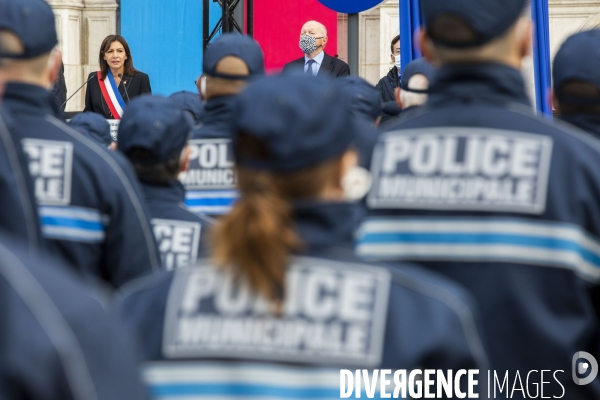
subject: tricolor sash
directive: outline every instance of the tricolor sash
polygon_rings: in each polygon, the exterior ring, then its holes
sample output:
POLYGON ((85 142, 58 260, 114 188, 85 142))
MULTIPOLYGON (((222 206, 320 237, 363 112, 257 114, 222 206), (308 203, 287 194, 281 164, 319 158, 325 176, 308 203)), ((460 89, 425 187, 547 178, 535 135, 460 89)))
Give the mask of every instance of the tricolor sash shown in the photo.
POLYGON ((109 68, 106 78, 103 80, 101 77, 101 73, 102 72, 98 71, 97 75, 100 88, 104 99, 114 119, 121 119, 125 107, 125 103, 119 91, 113 76, 109 68))

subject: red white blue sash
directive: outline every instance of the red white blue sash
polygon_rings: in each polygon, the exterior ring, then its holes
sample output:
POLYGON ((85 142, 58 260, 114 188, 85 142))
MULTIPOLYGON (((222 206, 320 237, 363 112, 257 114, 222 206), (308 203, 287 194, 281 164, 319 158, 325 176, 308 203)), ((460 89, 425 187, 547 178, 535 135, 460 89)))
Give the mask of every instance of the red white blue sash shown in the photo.
POLYGON ((104 99, 114 119, 121 119, 125 107, 125 103, 119 91, 113 76, 109 68, 107 75, 104 81, 101 77, 101 73, 102 72, 98 71, 97 75, 100 88, 104 99))

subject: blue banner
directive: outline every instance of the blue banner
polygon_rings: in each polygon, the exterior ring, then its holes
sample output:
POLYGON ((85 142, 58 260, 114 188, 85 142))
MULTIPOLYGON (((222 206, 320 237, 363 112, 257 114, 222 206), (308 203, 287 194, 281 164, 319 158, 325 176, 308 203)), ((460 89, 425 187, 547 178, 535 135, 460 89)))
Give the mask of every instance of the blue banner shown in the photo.
POLYGON ((550 53, 548 0, 531 0, 532 18, 534 24, 533 47, 533 51, 535 78, 536 100, 537 109, 546 116, 552 117, 552 109, 549 98, 549 94, 551 89, 551 66, 550 53))
POLYGON ((401 50, 401 55, 402 63, 401 68, 403 72, 405 68, 412 60, 421 57, 421 52, 414 40, 417 36, 421 25, 421 16, 419 0, 400 0, 400 28, 401 50))

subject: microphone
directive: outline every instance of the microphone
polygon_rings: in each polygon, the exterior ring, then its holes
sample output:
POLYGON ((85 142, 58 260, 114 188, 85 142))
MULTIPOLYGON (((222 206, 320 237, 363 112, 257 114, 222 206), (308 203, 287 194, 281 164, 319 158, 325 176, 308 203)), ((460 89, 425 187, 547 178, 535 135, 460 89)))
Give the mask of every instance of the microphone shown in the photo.
POLYGON ((62 109, 70 99, 76 95, 83 87, 87 85, 87 83, 97 75, 97 72, 94 72, 87 80, 87 81, 82 84, 66 101, 62 104, 60 108, 62 109))
MULTIPOLYGON (((130 102, 130 100, 127 89, 126 82, 123 83, 123 84, 125 91, 126 96, 128 101, 129 104, 130 102)), ((123 79, 123 75, 122 74, 118 74, 118 77, 121 79, 123 79)))

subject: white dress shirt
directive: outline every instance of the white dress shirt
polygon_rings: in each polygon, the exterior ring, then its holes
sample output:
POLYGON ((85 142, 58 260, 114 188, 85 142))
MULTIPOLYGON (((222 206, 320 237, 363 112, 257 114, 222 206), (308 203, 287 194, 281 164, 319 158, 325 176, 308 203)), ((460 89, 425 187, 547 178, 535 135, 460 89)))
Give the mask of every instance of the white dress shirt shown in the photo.
MULTIPOLYGON (((316 76, 320 68, 323 61, 325 55, 324 51, 321 51, 313 60, 316 62, 312 64, 312 76, 316 76)), ((305 54, 305 60, 304 71, 306 74, 308 67, 308 61, 311 59, 306 55, 305 54)))

